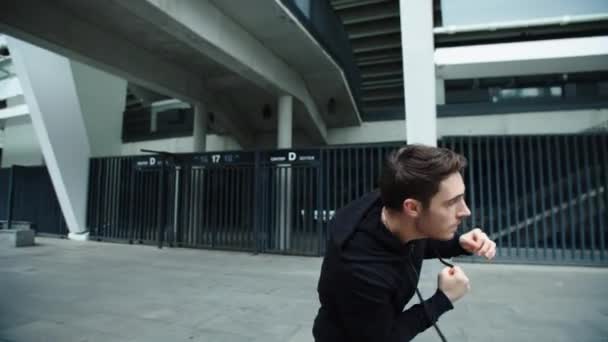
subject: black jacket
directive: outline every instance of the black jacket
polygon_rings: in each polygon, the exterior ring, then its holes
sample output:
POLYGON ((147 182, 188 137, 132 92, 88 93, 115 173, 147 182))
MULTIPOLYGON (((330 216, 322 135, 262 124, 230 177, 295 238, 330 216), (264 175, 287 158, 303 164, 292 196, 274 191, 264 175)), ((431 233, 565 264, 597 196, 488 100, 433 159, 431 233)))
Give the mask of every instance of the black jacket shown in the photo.
MULTIPOLYGON (((434 258, 438 252, 442 257, 451 257, 467 253, 460 247, 457 236, 451 241, 418 240, 403 244, 382 225, 380 218, 382 205, 378 192, 372 192, 353 202, 338 212, 330 224, 330 237, 319 280, 318 290, 321 307, 314 322, 313 333, 316 342, 408 341, 432 325, 420 303, 403 312, 403 309, 413 296, 418 282, 420 269, 424 258, 434 258)), ((433 296, 426 300, 426 305, 433 322, 441 315, 454 307, 441 290, 437 290, 433 296)))

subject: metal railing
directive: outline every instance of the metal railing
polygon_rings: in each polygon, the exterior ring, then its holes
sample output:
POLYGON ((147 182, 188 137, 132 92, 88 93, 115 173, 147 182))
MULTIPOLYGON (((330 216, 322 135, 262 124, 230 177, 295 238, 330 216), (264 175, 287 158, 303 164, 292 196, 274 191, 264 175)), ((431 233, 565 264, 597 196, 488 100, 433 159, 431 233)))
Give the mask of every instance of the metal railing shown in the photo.
POLYGON ((37 234, 42 234, 58 236, 66 236, 68 232, 67 226, 46 167, 36 166, 11 166, 13 167, 0 169, 0 220, 3 227, 28 227, 35 230, 37 234))
POLYGON ((473 213, 471 219, 466 222, 463 230, 476 226, 484 227, 497 241, 500 259, 520 262, 576 264, 594 264, 607 262, 606 246, 608 233, 606 204, 608 200, 606 188, 608 170, 607 135, 603 134, 591 135, 462 137, 446 139, 443 144, 467 156, 470 166, 465 176, 468 190, 468 201, 473 213))
MULTIPOLYGON (((309 150, 251 151, 178 155, 174 160, 164 160, 162 156, 92 159, 88 223, 93 237, 147 243, 170 243, 178 246, 243 250, 261 252, 319 255, 324 253, 328 222, 339 208, 376 187, 385 156, 404 143, 329 147, 309 150), (148 158, 161 158, 152 164, 148 158)), ((438 143, 466 156, 469 162, 465 175, 468 202, 473 215, 462 224, 461 232, 480 226, 498 242, 498 262, 607 265, 608 224, 608 134, 584 135, 457 137, 442 138, 438 143)))

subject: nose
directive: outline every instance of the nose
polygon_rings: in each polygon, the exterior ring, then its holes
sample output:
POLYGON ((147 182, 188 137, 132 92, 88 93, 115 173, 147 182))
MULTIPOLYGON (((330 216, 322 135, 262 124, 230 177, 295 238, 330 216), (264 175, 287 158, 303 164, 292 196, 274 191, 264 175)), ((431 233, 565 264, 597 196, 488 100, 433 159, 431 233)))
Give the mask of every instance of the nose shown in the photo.
POLYGON ((463 201, 462 204, 461 211, 460 209, 459 216, 460 218, 469 217, 471 214, 471 212, 468 207, 466 203, 466 202, 463 201))

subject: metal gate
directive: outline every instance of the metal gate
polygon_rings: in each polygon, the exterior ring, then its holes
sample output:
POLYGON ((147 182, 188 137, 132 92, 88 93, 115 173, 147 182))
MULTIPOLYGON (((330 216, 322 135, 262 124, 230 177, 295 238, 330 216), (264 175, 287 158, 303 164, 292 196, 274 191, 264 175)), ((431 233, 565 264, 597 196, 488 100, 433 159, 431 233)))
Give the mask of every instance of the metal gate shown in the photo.
POLYGON ((607 208, 608 198, 608 134, 587 134, 581 135, 514 136, 454 137, 443 139, 440 144, 466 156, 469 162, 465 177, 467 188, 467 199, 473 215, 463 225, 460 230, 468 230, 474 227, 482 227, 497 243, 498 250, 497 261, 511 263, 608 265, 608 212, 607 208))
POLYGON ((183 247, 206 248, 306 255, 320 255, 322 244, 320 209, 320 193, 319 151, 275 151, 271 152, 240 152, 210 153, 182 156, 181 170, 177 170, 179 183, 178 208, 176 244, 183 247))
POLYGON ((176 242, 178 246, 198 248, 211 248, 252 251, 256 250, 254 224, 255 186, 255 152, 236 152, 230 153, 201 154, 184 156, 181 168, 178 172, 179 192, 178 196, 176 225, 177 229, 176 242))
POLYGON ((319 150, 284 151, 262 152, 259 162, 256 211, 258 215, 256 219, 258 236, 259 250, 263 252, 308 255, 321 255, 324 245, 323 222, 327 220, 329 214, 322 205, 321 190, 322 183, 320 168, 320 155, 319 150))
MULTIPOLYGON (((339 208, 376 187, 386 154, 404 143, 332 147, 315 150, 292 150, 190 154, 180 154, 162 164, 151 164, 149 157, 126 157, 93 159, 91 169, 88 225, 92 235, 105 239, 149 243, 167 243, 179 246, 307 255, 319 255, 324 253, 328 222, 339 208)), ((469 162, 465 175, 468 202, 473 215, 463 223, 462 231, 481 226, 498 244, 497 262, 608 265, 608 134, 585 135, 454 137, 443 138, 438 143, 466 156, 469 162)))
POLYGON ((19 166, 15 165, 10 168, 0 169, 0 221, 1 227, 28 227, 34 230, 37 235, 66 236, 68 231, 55 191, 46 167, 36 166, 19 166))
POLYGON ((161 155, 134 157, 98 158, 91 160, 87 223, 92 238, 99 240, 143 243, 147 244, 158 243, 160 247, 166 239, 171 241, 176 221, 172 220, 175 206, 174 196, 175 192, 176 166, 174 160, 161 155))
POLYGON ((93 159, 91 163, 88 224, 92 237, 98 240, 142 243, 197 248, 206 248, 303 255, 320 255, 324 246, 324 235, 322 228, 329 217, 321 204, 320 152, 311 151, 234 152, 193 154, 162 154, 139 157, 124 157, 105 159, 93 159))

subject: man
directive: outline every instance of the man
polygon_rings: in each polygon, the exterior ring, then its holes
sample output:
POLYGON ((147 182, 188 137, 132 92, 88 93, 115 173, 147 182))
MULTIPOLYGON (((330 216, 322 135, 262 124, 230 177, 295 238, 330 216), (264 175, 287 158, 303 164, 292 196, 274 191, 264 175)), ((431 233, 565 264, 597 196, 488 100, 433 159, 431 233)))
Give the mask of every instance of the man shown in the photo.
POLYGON ((465 188, 462 176, 466 163, 466 158, 447 149, 412 145, 400 149, 389 156, 381 176, 379 192, 370 193, 339 210, 330 224, 330 237, 319 280, 318 291, 321 305, 314 323, 313 334, 316 342, 408 341, 434 324, 443 313, 453 308, 452 304, 469 291, 469 281, 462 269, 446 267, 438 274, 438 289, 423 305, 417 304, 403 312, 416 290, 423 258, 448 257, 474 253, 491 260, 495 255, 496 245, 479 228, 458 237, 456 230, 463 219, 471 215, 464 199, 465 188))

